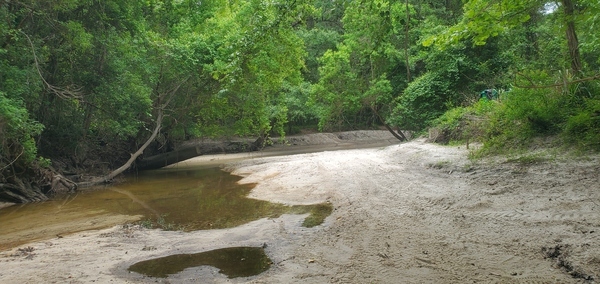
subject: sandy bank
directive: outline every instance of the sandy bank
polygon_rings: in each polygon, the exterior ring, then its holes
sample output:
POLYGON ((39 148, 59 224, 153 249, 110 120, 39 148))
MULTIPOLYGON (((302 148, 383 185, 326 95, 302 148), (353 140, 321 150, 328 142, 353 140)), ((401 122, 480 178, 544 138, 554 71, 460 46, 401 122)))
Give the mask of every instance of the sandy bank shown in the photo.
POLYGON ((440 146, 419 141, 367 149, 342 150, 286 156, 260 157, 239 161, 230 161, 226 168, 244 177, 241 182, 258 183, 251 197, 292 204, 301 204, 330 201, 336 209, 323 225, 308 229, 300 226, 304 216, 286 215, 276 219, 262 219, 236 228, 185 233, 148 230, 129 226, 85 232, 31 244, 0 253, 0 283, 91 283, 142 283, 158 281, 173 283, 466 283, 583 283, 600 277, 600 159, 593 157, 573 160, 562 157, 474 162, 467 160, 465 148, 440 146), (178 253, 193 253, 230 246, 257 246, 267 243, 266 251, 274 263, 271 269, 255 277, 228 279, 211 268, 193 268, 165 279, 149 279, 125 269, 137 261, 178 253))

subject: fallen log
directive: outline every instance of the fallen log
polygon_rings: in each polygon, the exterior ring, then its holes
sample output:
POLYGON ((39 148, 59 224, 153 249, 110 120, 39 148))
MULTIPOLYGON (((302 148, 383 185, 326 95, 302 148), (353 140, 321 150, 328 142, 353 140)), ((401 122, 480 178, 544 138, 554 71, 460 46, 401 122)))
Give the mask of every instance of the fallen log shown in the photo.
POLYGON ((158 169, 179 162, 202 155, 250 152, 262 149, 263 139, 260 138, 254 142, 250 141, 224 141, 220 142, 214 141, 210 141, 206 142, 200 141, 196 143, 189 143, 173 151, 152 156, 144 158, 136 162, 136 168, 139 170, 147 170, 158 169))

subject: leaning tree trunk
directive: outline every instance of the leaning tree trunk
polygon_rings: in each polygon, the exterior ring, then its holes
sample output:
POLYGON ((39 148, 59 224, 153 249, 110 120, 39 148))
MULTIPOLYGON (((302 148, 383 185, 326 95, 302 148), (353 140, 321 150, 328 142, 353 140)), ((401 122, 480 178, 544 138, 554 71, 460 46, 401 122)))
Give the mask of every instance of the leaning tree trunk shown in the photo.
POLYGON ((377 107, 372 106, 371 108, 383 124, 386 129, 396 138, 401 141, 408 141, 408 140, 404 134, 399 130, 396 132, 394 131, 390 125, 385 122, 385 121, 381 116, 376 108, 377 107))
POLYGON ((68 189, 73 190, 79 187, 86 187, 109 183, 116 177, 131 167, 136 160, 155 139, 160 131, 164 114, 164 108, 168 106, 171 100, 185 81, 186 82, 189 78, 184 78, 170 90, 158 96, 156 106, 157 104, 157 114, 156 125, 151 135, 143 145, 134 153, 131 156, 125 164, 103 177, 97 178, 87 182, 75 183, 59 175, 59 181, 64 184, 68 184, 72 183, 74 186, 68 189))
POLYGON ((162 122, 163 116, 163 110, 159 109, 157 118, 156 122, 156 126, 151 136, 147 140, 136 152, 132 154, 128 161, 125 164, 103 177, 95 179, 91 181, 79 183, 76 185, 79 187, 86 187, 91 186, 108 183, 118 175, 122 173, 126 170, 130 168, 133 163, 143 152, 157 136, 160 130, 162 122))

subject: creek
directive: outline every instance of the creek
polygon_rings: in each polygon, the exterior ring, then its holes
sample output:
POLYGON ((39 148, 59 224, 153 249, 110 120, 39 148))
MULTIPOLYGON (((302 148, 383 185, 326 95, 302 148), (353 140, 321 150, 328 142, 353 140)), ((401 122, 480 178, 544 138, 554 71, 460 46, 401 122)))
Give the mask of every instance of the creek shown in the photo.
POLYGON ((172 168, 143 172, 136 175, 127 177, 127 182, 97 190, 88 190, 69 195, 58 196, 46 202, 11 206, 0 210, 0 251, 33 241, 61 237, 66 234, 135 222, 145 227, 187 231, 226 228, 234 227, 262 218, 274 218, 286 213, 299 214, 310 213, 303 225, 309 227, 320 224, 331 211, 331 204, 319 204, 303 206, 289 206, 245 197, 255 185, 241 185, 236 182, 242 178, 230 174, 215 167, 187 167, 182 169, 172 168))

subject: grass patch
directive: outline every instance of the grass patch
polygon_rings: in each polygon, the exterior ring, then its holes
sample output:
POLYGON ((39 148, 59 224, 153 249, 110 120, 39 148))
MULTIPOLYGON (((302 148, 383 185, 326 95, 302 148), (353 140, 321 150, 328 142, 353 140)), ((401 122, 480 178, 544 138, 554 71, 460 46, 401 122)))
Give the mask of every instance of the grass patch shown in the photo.
POLYGON ((167 218, 168 214, 163 214, 153 219, 148 219, 142 220, 137 222, 137 224, 144 228, 149 229, 154 229, 156 228, 161 229, 167 231, 183 231, 185 230, 185 226, 166 221, 166 216, 167 218))
POLYGON ((442 169, 451 165, 450 161, 443 160, 445 161, 439 161, 435 163, 432 163, 428 164, 428 167, 436 169, 442 169))
POLYGON ((326 217, 327 217, 332 214, 333 208, 333 207, 331 203, 321 203, 323 204, 318 204, 313 206, 313 207, 310 211, 310 215, 306 218, 305 219, 302 225, 303 226, 309 228, 319 225, 323 223, 326 217))
POLYGON ((530 165, 542 163, 548 161, 549 159, 538 154, 532 154, 530 155, 526 155, 515 158, 510 158, 506 161, 509 163, 515 163, 521 165, 530 165))
POLYGON ((309 213, 309 216, 304 219, 302 226, 309 228, 317 226, 323 223, 325 219, 331 214, 333 210, 333 205, 328 202, 327 203, 323 203, 312 205, 295 205, 290 207, 289 213, 296 214, 302 214, 309 213))

